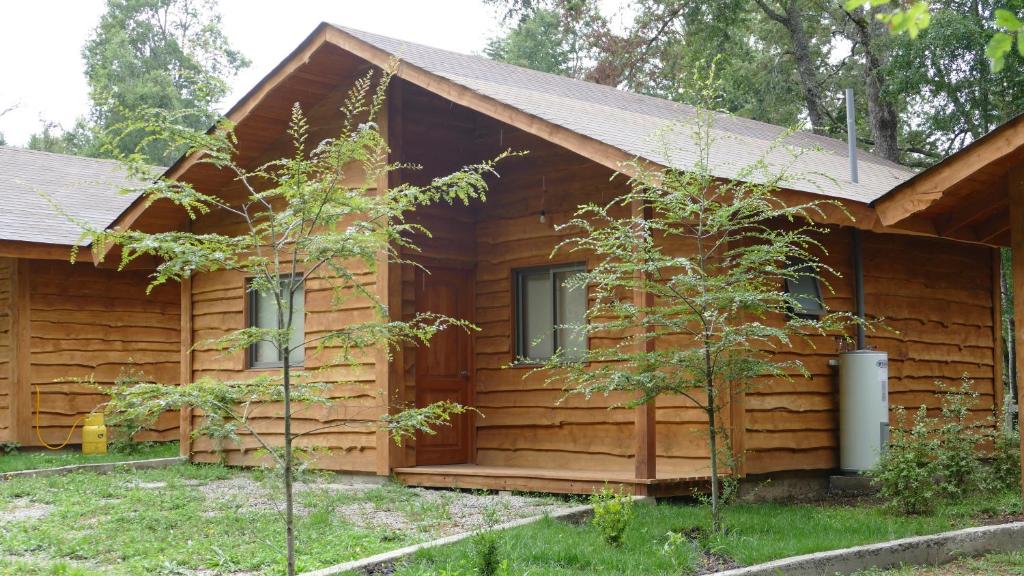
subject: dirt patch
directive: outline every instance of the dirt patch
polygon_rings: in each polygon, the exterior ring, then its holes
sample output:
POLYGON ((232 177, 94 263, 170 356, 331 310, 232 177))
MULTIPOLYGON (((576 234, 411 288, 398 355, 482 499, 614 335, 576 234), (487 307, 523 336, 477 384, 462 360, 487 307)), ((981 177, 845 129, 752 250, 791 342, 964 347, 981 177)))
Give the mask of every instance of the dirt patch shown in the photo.
POLYGON ((27 499, 16 499, 13 504, 9 506, 4 510, 0 511, 0 523, 34 520, 41 519, 49 515, 55 509, 52 505, 40 503, 35 503, 27 499))

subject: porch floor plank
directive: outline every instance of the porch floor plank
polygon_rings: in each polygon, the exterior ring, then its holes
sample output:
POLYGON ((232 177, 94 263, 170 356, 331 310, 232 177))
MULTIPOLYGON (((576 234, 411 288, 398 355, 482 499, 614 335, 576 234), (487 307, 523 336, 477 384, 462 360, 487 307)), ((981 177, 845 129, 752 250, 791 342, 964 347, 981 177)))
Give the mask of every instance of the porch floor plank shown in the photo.
POLYGON ((654 479, 637 479, 625 471, 602 471, 573 469, 561 470, 557 469, 454 464, 395 468, 393 472, 398 480, 409 485, 430 487, 530 491, 581 494, 589 494, 606 485, 618 486, 639 495, 665 496, 689 494, 701 491, 701 485, 707 482, 708 477, 666 477, 654 479))

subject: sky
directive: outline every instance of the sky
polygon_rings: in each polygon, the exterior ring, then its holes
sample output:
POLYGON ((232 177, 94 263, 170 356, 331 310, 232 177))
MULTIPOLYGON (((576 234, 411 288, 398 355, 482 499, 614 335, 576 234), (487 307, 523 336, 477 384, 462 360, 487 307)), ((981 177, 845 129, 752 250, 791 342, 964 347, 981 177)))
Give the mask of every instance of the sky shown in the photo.
MULTIPOLYGON (((463 53, 481 53, 488 39, 500 32, 497 9, 477 0, 220 0, 224 31, 232 45, 251 60, 252 65, 232 80, 232 92, 220 106, 222 112, 232 105, 296 47, 322 20, 463 53)), ((13 110, 0 117, 0 131, 11 145, 25 145, 31 134, 41 130, 43 119, 69 127, 89 110, 88 89, 82 71, 81 49, 104 11, 105 0, 45 0, 15 1, 5 0, 0 25, 0 93, 0 112, 12 106, 13 110)))

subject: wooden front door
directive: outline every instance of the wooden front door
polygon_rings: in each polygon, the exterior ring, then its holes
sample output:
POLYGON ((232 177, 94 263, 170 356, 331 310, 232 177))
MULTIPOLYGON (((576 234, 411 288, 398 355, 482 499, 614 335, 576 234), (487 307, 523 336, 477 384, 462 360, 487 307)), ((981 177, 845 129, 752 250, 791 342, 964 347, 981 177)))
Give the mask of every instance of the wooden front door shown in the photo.
MULTIPOLYGON (((416 407, 423 407, 439 401, 448 400, 467 406, 471 403, 471 335, 463 328, 450 328, 434 335, 429 344, 418 347, 416 357, 416 407)), ((474 298, 472 292, 472 270, 432 267, 429 274, 418 269, 416 281, 416 312, 430 312, 458 319, 471 320, 474 298)), ((470 438, 472 421, 469 413, 453 416, 451 426, 441 426, 435 429, 435 434, 418 433, 416 441, 416 465, 462 464, 470 462, 470 438)))

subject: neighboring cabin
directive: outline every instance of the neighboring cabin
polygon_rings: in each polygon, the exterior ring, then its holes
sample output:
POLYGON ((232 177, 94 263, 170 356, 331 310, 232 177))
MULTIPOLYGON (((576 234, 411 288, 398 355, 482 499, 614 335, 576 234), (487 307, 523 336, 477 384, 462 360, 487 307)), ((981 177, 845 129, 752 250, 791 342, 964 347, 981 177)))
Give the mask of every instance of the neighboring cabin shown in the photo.
MULTIPOLYGON (((131 367, 163 382, 178 382, 180 306, 176 287, 161 287, 146 295, 148 273, 142 269, 120 272, 95 267, 88 247, 80 247, 78 264, 70 264, 71 248, 79 243, 80 229, 69 217, 100 227, 108 226, 135 198, 116 193, 131 184, 115 161, 69 156, 9 147, 0 147, 0 362, 0 442, 16 442, 24 446, 40 446, 36 429, 38 400, 39 433, 47 444, 63 443, 73 423, 107 399, 101 392, 80 384, 58 380, 93 376, 98 384, 111 384, 123 369, 131 367), (59 215, 54 203, 67 213, 59 215)), ((139 439, 176 440, 178 419, 170 414, 160 419, 153 431, 143 433, 139 439)), ((80 428, 69 438, 72 444, 81 443, 80 428)))
MULTIPOLYGON (((610 179, 621 163, 637 157, 660 162, 659 144, 650 137, 665 125, 693 114, 692 107, 352 30, 323 24, 227 115, 236 124, 242 161, 252 164, 277 157, 288 148, 286 129, 291 104, 300 102, 318 139, 335 135, 339 120, 337 107, 353 79, 395 57, 401 60, 382 123, 396 160, 421 164, 426 171, 395 176, 419 180, 446 173, 509 148, 531 152, 502 164, 485 203, 425 210, 417 216, 435 236, 421 240, 422 253, 407 255, 431 269, 429 276, 410 266, 390 265, 365 278, 397 316, 429 311, 470 319, 482 329, 471 336, 455 332, 438 335, 428 348, 403 350, 389 367, 376 355, 338 375, 340 399, 333 408, 306 412, 301 427, 348 421, 348 427, 326 430, 305 440, 332 450, 316 464, 330 470, 385 475, 418 485, 586 492, 609 481, 651 494, 681 492, 709 473, 699 411, 682 399, 661 399, 656 407, 606 410, 614 399, 574 397, 555 406, 562 393, 521 368, 503 368, 520 354, 542 359, 555 345, 607 345, 594 337, 587 343, 558 342, 554 324, 574 321, 586 306, 586 297, 557 289, 560 278, 589 263, 585 257, 548 255, 561 238, 553 226, 566 221, 580 202, 609 200, 624 191, 625 178, 610 179), (445 398, 467 403, 480 411, 400 449, 374 425, 397 402, 424 404, 445 398)), ((856 222, 833 210, 824 261, 844 274, 824 296, 832 309, 854 311, 853 230, 862 238, 866 311, 899 332, 870 333, 866 344, 889 353, 891 405, 937 404, 935 379, 951 382, 967 372, 981 395, 979 415, 990 414, 1001 401, 997 253, 991 247, 934 238, 935 225, 910 217, 895 227, 882 226, 871 203, 913 175, 908 169, 863 153, 858 184, 849 183, 845 143, 801 132, 786 139, 804 151, 795 169, 830 176, 792 184, 779 193, 790 199, 834 198, 856 217, 856 222)), ((837 468, 836 340, 819 337, 814 347, 800 343, 781 354, 802 358, 812 378, 768 383, 754 392, 732 398, 728 417, 744 475, 837 468)), ((221 272, 196 275, 182 286, 184 377, 250 377, 276 360, 241 353, 227 357, 200 344, 188 355, 189 346, 242 327, 255 318, 242 275, 221 272)), ((758 122, 722 117, 717 125, 712 165, 718 177, 729 178, 761 155, 784 130, 758 122)), ((367 317, 371 310, 353 301, 345 310, 332 311, 324 287, 311 282, 304 295, 305 331, 367 317)), ((167 172, 205 192, 238 199, 231 175, 184 158, 167 172)), ((133 205, 116 224, 150 231, 186 221, 173 207, 133 205)), ((183 451, 197 462, 219 459, 209 439, 188 440, 189 425, 182 427, 183 451)), ((194 223, 194 230, 230 232, 235 223, 206 217, 194 223)), ((257 454, 227 445, 228 463, 257 464, 257 454)), ((281 426, 274 414, 266 413, 260 429, 271 434, 281 426)), ((693 150, 689 133, 680 128, 673 144, 693 150)), ((316 367, 321 359, 306 349, 304 366, 316 367)))

